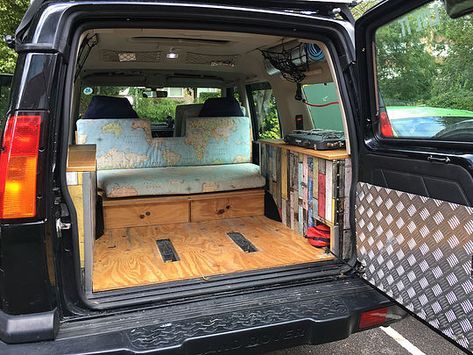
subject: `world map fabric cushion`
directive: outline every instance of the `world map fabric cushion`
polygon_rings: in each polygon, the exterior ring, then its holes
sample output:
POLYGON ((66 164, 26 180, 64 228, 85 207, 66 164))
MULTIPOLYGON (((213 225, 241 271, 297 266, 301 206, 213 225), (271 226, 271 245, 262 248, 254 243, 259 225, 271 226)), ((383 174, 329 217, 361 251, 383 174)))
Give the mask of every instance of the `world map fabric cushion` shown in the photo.
POLYGON ((186 119, 186 136, 170 138, 152 138, 150 121, 139 119, 106 119, 94 120, 82 119, 77 122, 77 144, 97 144, 97 169, 101 170, 192 166, 219 165, 251 162, 251 123, 249 117, 215 117, 209 118, 197 117, 186 119))
POLYGON ((266 179, 261 175, 259 166, 249 163, 235 164, 208 166, 171 167, 161 168, 131 169, 103 170, 98 172, 98 185, 105 193, 108 198, 115 198, 158 195, 179 195, 229 191, 253 188, 259 188, 265 186, 266 179))

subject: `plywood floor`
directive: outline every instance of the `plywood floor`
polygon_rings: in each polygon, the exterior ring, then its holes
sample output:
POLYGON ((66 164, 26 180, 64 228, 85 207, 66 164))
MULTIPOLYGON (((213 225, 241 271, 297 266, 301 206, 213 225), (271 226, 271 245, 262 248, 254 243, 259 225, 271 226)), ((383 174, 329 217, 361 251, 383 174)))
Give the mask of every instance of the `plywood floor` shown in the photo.
POLYGON ((305 239, 281 224, 264 217, 246 217, 194 223, 175 224, 117 229, 106 231, 105 235, 95 242, 94 253, 93 286, 94 292, 180 280, 202 278, 209 276, 307 263, 333 259, 330 255, 325 254, 322 250, 310 246, 305 239), (157 239, 170 239, 181 260, 174 262, 164 262, 156 244, 157 239), (227 232, 238 232, 244 235, 259 251, 251 253, 245 253, 227 236, 227 232))

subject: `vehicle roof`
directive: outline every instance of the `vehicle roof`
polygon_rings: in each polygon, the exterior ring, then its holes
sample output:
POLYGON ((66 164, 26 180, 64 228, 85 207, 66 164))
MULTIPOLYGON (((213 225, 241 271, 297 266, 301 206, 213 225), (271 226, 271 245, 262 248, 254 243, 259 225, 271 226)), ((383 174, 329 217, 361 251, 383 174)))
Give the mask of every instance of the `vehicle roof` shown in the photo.
MULTIPOLYGON (((268 7, 274 6, 281 7, 306 6, 314 6, 318 4, 327 5, 331 4, 336 5, 345 4, 355 6, 357 1, 349 0, 293 0, 289 1, 285 0, 258 0, 255 4, 255 1, 247 0, 188 0, 184 1, 174 0, 168 0, 167 2, 171 3, 175 2, 198 3, 206 3, 213 4, 211 3, 225 4, 246 5, 250 5, 254 7, 268 7)), ((43 4, 49 2, 61 3, 72 2, 76 2, 76 0, 33 0, 32 4, 37 3, 43 4)), ((112 1, 114 0, 96 0, 93 2, 112 1)))
MULTIPOLYGON (((157 2, 173 4, 183 4, 216 5, 242 7, 248 7, 258 9, 272 9, 297 10, 302 10, 310 12, 326 12, 329 10, 343 6, 344 7, 355 7, 358 3, 354 0, 289 0, 259 0, 255 2, 254 0, 166 0, 162 1, 158 0, 120 0, 123 2, 157 2)), ((35 13, 45 4, 61 4, 84 2, 88 2, 92 5, 101 3, 113 2, 117 0, 93 0, 89 1, 85 0, 33 0, 30 5, 26 13, 25 18, 29 12, 35 13)))
POLYGON ((473 117, 473 111, 445 108, 432 107, 414 106, 387 106, 386 110, 387 109, 390 119, 416 118, 419 117, 473 117))
MULTIPOLYGON (((319 0, 314 1, 298 0, 287 2, 280 0, 261 0, 251 2, 247 0, 240 1, 234 0, 109 0, 34 0, 28 9, 15 34, 15 44, 17 51, 56 52, 65 54, 68 49, 67 38, 64 31, 68 23, 68 16, 73 13, 75 8, 84 11, 84 6, 93 10, 98 4, 114 6, 118 6, 130 4, 130 6, 139 5, 147 6, 155 4, 164 7, 192 7, 202 11, 207 7, 219 11, 252 11, 259 14, 284 15, 291 19, 314 18, 322 19, 339 30, 343 28, 347 33, 351 41, 354 42, 354 27, 349 7, 353 5, 349 0, 342 0, 327 1, 319 0), (331 11, 338 7, 343 15, 335 16, 339 11, 331 11), (303 4, 297 9, 298 4, 303 4), (304 3, 307 7, 303 10, 304 3)), ((123 7, 120 7, 121 14, 123 15, 123 7)))

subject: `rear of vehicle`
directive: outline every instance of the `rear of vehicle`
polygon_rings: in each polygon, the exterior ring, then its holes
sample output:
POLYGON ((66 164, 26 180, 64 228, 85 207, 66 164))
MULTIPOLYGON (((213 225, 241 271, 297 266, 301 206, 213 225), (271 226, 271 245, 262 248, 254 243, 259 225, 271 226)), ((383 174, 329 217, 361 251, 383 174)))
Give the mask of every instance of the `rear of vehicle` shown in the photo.
MULTIPOLYGON (((256 7, 250 4, 201 2, 173 3, 120 1, 75 2, 34 2, 18 30, 15 42, 19 57, 11 93, 10 109, 3 123, 3 149, 0 155, 1 280, 0 347, 4 352, 81 353, 85 352, 256 353, 303 344, 318 344, 343 339, 353 333, 399 320, 406 314, 370 283, 399 302, 400 298, 384 287, 393 269, 386 270, 374 247, 383 255, 390 252, 370 237, 377 232, 380 239, 390 233, 373 226, 372 218, 389 220, 389 211, 376 211, 369 203, 380 200, 375 185, 379 185, 376 159, 369 160, 370 142, 362 128, 354 62, 353 25, 347 1, 296 3, 290 7, 275 0, 256 7), (325 129, 342 133, 347 149, 311 150, 284 144, 282 137, 296 129, 325 129)), ((402 305, 417 314, 418 306, 402 305)), ((361 109, 374 108, 362 101, 361 109)), ((371 122, 377 130, 379 119, 371 122)))

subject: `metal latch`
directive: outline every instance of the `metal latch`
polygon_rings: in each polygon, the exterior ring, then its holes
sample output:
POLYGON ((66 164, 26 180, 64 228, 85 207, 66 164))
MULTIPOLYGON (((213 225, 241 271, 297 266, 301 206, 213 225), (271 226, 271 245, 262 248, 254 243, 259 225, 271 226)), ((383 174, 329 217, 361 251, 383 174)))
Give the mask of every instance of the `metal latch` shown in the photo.
POLYGON ((451 159, 448 157, 436 157, 432 155, 431 155, 426 159, 431 162, 436 162, 445 163, 447 164, 451 162, 451 159))
POLYGON ((67 230, 71 229, 71 223, 65 222, 63 222, 61 218, 57 218, 59 219, 56 219, 56 227, 58 234, 60 234, 62 230, 67 230))

